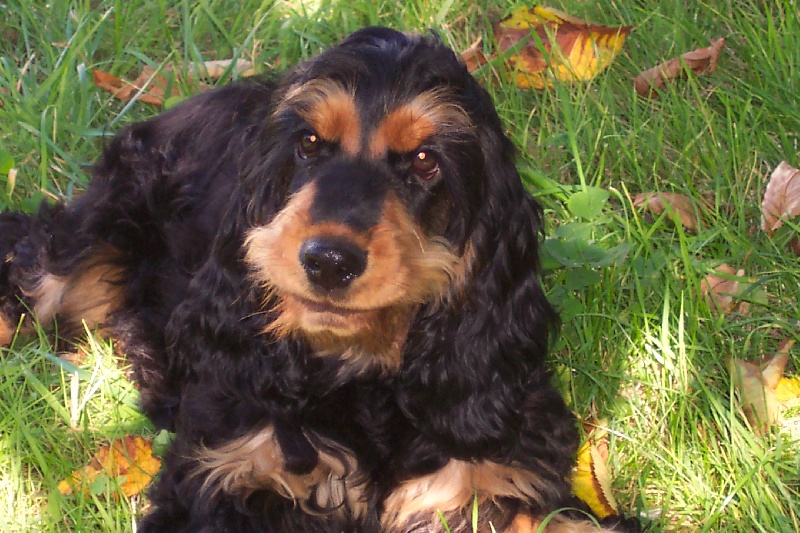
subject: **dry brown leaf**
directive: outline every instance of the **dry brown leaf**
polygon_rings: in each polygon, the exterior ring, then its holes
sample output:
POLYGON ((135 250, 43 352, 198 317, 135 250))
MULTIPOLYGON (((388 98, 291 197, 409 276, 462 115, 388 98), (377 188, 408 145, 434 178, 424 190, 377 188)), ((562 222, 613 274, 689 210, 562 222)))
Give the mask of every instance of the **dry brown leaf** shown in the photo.
POLYGON ((191 68, 195 75, 207 79, 219 79, 229 70, 237 73, 239 77, 250 77, 256 74, 253 64, 246 60, 240 58, 234 61, 233 59, 215 60, 207 61, 199 65, 192 63, 191 68))
MULTIPOLYGON (((126 102, 136 97, 138 101, 162 107, 164 100, 173 96, 186 96, 179 93, 179 86, 175 84, 170 85, 169 75, 179 80, 183 69, 178 65, 171 64, 166 66, 159 72, 152 67, 145 65, 137 78, 131 82, 126 81, 109 73, 98 70, 93 70, 93 78, 95 85, 111 93, 117 98, 126 102)), ((207 85, 198 80, 203 79, 217 79, 230 69, 236 71, 239 76, 246 77, 251 76, 255 73, 252 63, 242 59, 235 61, 230 59, 224 60, 207 61, 201 64, 190 64, 189 72, 193 75, 186 81, 195 89, 191 92, 198 92, 208 89, 207 85)))
POLYGON ((687 76, 687 72, 692 72, 697 75, 706 75, 712 73, 716 68, 720 55, 725 43, 725 37, 712 42, 709 47, 697 49, 683 54, 642 72, 634 79, 635 90, 640 96, 651 98, 657 97, 656 90, 664 88, 668 82, 687 76))
POLYGON ((552 85, 552 80, 569 81, 585 81, 593 78, 610 64, 620 51, 633 26, 610 27, 589 23, 578 18, 545 6, 534 6, 530 8, 518 8, 494 29, 499 50, 505 52, 523 43, 521 49, 507 60, 516 74, 515 80, 518 87, 541 89, 552 85), (541 42, 542 51, 537 40, 541 42))
POLYGON ((13 326, 0 315, 0 347, 9 346, 14 337, 16 330, 13 326))
POLYGON ((484 64, 488 63, 489 59, 482 53, 482 39, 480 38, 461 53, 461 58, 470 73, 472 73, 484 64))
POLYGON ((124 102, 130 101, 133 97, 137 97, 138 101, 158 106, 163 105, 167 83, 163 75, 157 75, 152 67, 145 66, 137 79, 132 82, 128 82, 109 73, 98 70, 93 70, 93 79, 95 85, 111 93, 115 97, 124 102))
POLYGON ((710 307, 721 315, 726 315, 732 312, 736 311, 744 315, 749 313, 749 303, 740 301, 736 298, 741 294, 740 282, 732 277, 740 278, 744 277, 744 269, 736 269, 726 264, 722 264, 715 269, 720 275, 711 274, 701 281, 700 287, 701 293, 708 303, 710 307))
POLYGON ((697 201, 686 195, 676 193, 654 192, 638 193, 633 200, 634 207, 645 207, 656 215, 660 215, 666 210, 671 220, 692 231, 697 231, 700 227, 707 205, 705 200, 697 201))
MULTIPOLYGON (((773 236, 778 229, 783 226, 786 220, 800 215, 800 170, 796 169, 783 160, 776 168, 771 175, 765 191, 762 203, 762 228, 769 236, 773 236)), ((796 237, 791 242, 791 247, 796 255, 800 255, 800 238, 796 237)))
POLYGON ((151 441, 138 436, 127 436, 121 439, 114 440, 110 445, 100 448, 87 465, 71 474, 68 478, 59 482, 58 489, 62 494, 69 495, 79 491, 87 493, 91 490, 89 485, 101 478, 117 481, 122 493, 127 497, 137 494, 144 490, 160 469, 160 460, 153 455, 151 441))
POLYGON ((733 358, 728 359, 729 369, 735 388, 738 393, 743 412, 752 428, 758 433, 764 433, 773 425, 780 422, 782 418, 781 404, 777 396, 777 389, 783 379, 783 373, 789 358, 789 352, 794 343, 791 339, 782 342, 775 355, 756 362, 749 362, 733 358))
POLYGON ((618 507, 612 492, 610 476, 606 464, 608 453, 608 431, 603 428, 604 422, 593 424, 594 428, 589 434, 587 439, 578 451, 576 467, 573 474, 572 485, 573 493, 580 499, 587 504, 595 515, 601 519, 618 514, 618 507))

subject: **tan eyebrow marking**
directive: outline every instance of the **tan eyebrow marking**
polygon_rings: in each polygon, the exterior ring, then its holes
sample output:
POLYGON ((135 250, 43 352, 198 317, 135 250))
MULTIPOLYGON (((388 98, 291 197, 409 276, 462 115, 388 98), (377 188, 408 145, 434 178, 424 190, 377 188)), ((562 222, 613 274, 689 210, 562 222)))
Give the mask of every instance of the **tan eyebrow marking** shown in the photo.
POLYGON ((369 154, 373 157, 381 157, 389 150, 399 153, 406 153, 415 150, 434 134, 451 132, 455 130, 468 131, 474 128, 465 110, 448 99, 448 91, 439 89, 428 91, 417 96, 388 113, 372 134, 369 143, 369 154))
POLYGON ((359 150, 361 134, 361 125, 353 94, 338 83, 331 80, 314 80, 288 90, 284 101, 278 108, 277 113, 281 113, 290 108, 300 115, 315 131, 323 140, 339 143, 343 151, 351 155, 357 154, 359 150))

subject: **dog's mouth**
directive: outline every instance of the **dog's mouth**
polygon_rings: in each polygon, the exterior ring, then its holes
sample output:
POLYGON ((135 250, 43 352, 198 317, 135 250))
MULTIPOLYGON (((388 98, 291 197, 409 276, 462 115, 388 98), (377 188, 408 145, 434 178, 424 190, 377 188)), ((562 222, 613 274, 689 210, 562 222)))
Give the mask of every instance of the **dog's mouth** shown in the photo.
POLYGON ((356 309, 344 306, 337 302, 329 300, 313 300, 305 297, 292 295, 283 295, 283 305, 296 314, 300 328, 308 334, 318 334, 327 333, 339 336, 351 336, 368 328, 373 318, 381 309, 356 309))
POLYGON ((329 301, 317 301, 299 297, 298 299, 309 311, 319 313, 330 313, 344 316, 368 313, 374 310, 369 309, 356 309, 345 307, 329 301))

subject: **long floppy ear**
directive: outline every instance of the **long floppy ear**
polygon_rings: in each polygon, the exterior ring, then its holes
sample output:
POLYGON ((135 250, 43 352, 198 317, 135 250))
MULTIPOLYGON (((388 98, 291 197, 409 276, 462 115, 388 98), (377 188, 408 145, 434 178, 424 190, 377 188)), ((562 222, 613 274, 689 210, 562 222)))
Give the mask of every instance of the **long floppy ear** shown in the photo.
POLYGON ((526 424, 522 406, 529 393, 549 380, 543 361, 558 320, 539 283, 538 241, 541 235, 542 210, 522 185, 514 164, 514 148, 502 132, 496 114, 491 109, 478 126, 478 138, 483 154, 483 183, 464 251, 467 272, 465 288, 445 307, 420 318, 408 337, 405 366, 398 382, 400 405, 411 421, 425 434, 467 458, 503 453, 503 446, 514 445, 516 433, 526 424))

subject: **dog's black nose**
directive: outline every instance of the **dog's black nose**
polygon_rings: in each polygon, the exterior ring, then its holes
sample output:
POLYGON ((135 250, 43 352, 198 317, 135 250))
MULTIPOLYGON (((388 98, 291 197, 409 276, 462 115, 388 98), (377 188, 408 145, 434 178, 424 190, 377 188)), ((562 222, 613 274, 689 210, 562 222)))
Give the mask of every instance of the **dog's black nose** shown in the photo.
POLYGON ((301 248, 299 258, 309 280, 313 284, 328 291, 347 287, 350 283, 365 271, 367 260, 367 253, 360 247, 349 241, 337 238, 324 237, 310 239, 304 242, 301 248))

